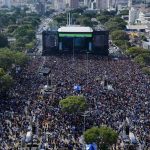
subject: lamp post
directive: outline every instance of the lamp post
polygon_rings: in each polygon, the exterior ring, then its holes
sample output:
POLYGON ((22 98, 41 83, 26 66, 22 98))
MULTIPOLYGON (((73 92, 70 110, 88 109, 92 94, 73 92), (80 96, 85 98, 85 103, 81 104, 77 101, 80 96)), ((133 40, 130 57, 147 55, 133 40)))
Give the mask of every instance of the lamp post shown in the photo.
POLYGON ((88 76, 89 72, 89 57, 88 59, 89 55, 89 52, 87 50, 86 55, 87 53, 87 59, 86 57, 87 63, 87 88, 88 86, 89 74, 88 76))
POLYGON ((86 119, 85 121, 86 117, 90 116, 89 113, 89 111, 85 111, 81 116, 85 117, 84 118, 84 126, 83 131, 85 131, 85 123, 86 119))
POLYGON ((74 54, 75 56, 74 47, 74 36, 73 39, 73 64, 74 62, 74 54))
MULTIPOLYGON (((89 115, 89 111, 85 111, 81 116, 85 117, 84 118, 84 122, 83 133, 85 130, 85 125, 86 117, 90 116, 89 115)), ((83 146, 84 144, 84 150, 86 150, 86 143, 84 142, 83 146)))

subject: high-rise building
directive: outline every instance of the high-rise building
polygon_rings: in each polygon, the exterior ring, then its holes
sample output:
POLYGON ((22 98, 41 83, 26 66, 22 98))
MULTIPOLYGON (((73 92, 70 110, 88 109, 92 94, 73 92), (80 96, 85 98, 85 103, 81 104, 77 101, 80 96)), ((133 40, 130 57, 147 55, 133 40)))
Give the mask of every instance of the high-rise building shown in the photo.
POLYGON ((54 8, 58 10, 61 9, 65 9, 65 0, 54 0, 54 8))
POLYGON ((104 10, 108 9, 108 0, 96 0, 96 3, 97 9, 104 10))
POLYGON ((89 8, 91 6, 91 2, 95 0, 84 0, 84 6, 87 6, 89 8))
POLYGON ((12 4, 11 0, 3 0, 3 4, 1 5, 8 7, 10 9, 12 4))
POLYGON ((66 0, 66 6, 67 6, 72 9, 80 7, 79 6, 79 0, 66 0))

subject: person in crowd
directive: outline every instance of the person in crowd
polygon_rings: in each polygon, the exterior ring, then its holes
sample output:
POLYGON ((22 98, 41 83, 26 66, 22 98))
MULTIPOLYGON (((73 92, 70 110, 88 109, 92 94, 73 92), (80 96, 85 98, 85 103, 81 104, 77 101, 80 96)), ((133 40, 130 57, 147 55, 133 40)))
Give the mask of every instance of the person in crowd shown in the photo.
POLYGON ((55 85, 55 90, 49 94, 41 95, 41 87, 47 84, 47 77, 38 74, 38 71, 41 66, 44 57, 38 57, 34 59, 24 68, 23 68, 21 73, 15 75, 14 78, 16 82, 9 92, 8 99, 1 99, 0 108, 0 149, 5 150, 13 150, 26 145, 25 140, 27 132, 31 130, 34 123, 34 134, 38 137, 39 148, 55 150, 82 150, 84 146, 81 139, 84 128, 83 116, 70 114, 63 112, 59 106, 59 101, 64 98, 71 95, 77 95, 81 94, 85 96, 90 113, 90 115, 86 117, 85 128, 87 129, 95 125, 98 126, 105 124, 120 132, 123 123, 128 117, 130 121, 129 125, 131 130, 138 138, 141 143, 146 147, 150 147, 150 103, 149 99, 150 95, 150 76, 144 75, 139 66, 129 59, 121 59, 115 60, 98 56, 89 55, 87 67, 87 55, 76 55, 74 61, 70 55, 63 56, 50 56, 45 58, 45 66, 51 69, 51 85, 55 85), (108 90, 100 83, 107 80, 107 83, 111 83, 113 90, 108 90), (73 90, 74 85, 80 85, 81 89, 80 93, 73 90))

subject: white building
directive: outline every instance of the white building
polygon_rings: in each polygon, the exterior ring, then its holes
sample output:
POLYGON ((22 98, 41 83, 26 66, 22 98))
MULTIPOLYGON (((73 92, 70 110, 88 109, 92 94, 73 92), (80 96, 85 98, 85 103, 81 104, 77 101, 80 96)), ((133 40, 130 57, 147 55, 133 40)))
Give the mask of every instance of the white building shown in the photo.
POLYGON ((139 10, 137 8, 133 7, 131 7, 129 11, 129 19, 128 24, 133 25, 136 21, 137 17, 138 19, 139 14, 139 10))
POLYGON ((4 6, 8 7, 10 9, 12 5, 12 1, 10 0, 0 0, 0 5, 1 7, 4 6))
POLYGON ((84 6, 87 6, 89 8, 91 5, 92 0, 84 0, 84 6))
POLYGON ((149 38, 147 42, 145 41, 144 40, 142 44, 144 49, 146 49, 150 50, 150 40, 149 38))
POLYGON ((139 16, 137 20, 137 23, 143 24, 147 24, 150 23, 150 11, 149 13, 145 13, 142 11, 140 11, 139 14, 139 16))

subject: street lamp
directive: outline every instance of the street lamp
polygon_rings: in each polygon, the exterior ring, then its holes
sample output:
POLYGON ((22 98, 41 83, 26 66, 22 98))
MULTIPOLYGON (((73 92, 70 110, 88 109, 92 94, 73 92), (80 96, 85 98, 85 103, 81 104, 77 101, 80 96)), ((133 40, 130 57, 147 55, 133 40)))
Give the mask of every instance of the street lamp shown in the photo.
MULTIPOLYGON (((85 111, 81 116, 85 117, 84 118, 84 126, 83 131, 85 131, 85 123, 86 119, 85 121, 86 117, 90 116, 89 113, 89 111, 85 111)), ((84 142, 84 149, 86 149, 86 144, 84 142)))
POLYGON ((85 131, 85 123, 86 119, 85 121, 86 117, 90 116, 89 113, 89 111, 85 111, 81 116, 85 117, 84 118, 84 126, 83 131, 85 131))
POLYGON ((75 56, 74 47, 74 36, 73 39, 73 64, 74 62, 74 54, 75 56))
POLYGON ((88 87, 88 83, 89 77, 88 75, 89 71, 89 57, 88 59, 89 55, 89 52, 87 50, 86 55, 87 53, 87 59, 86 57, 87 61, 87 85, 88 87))

